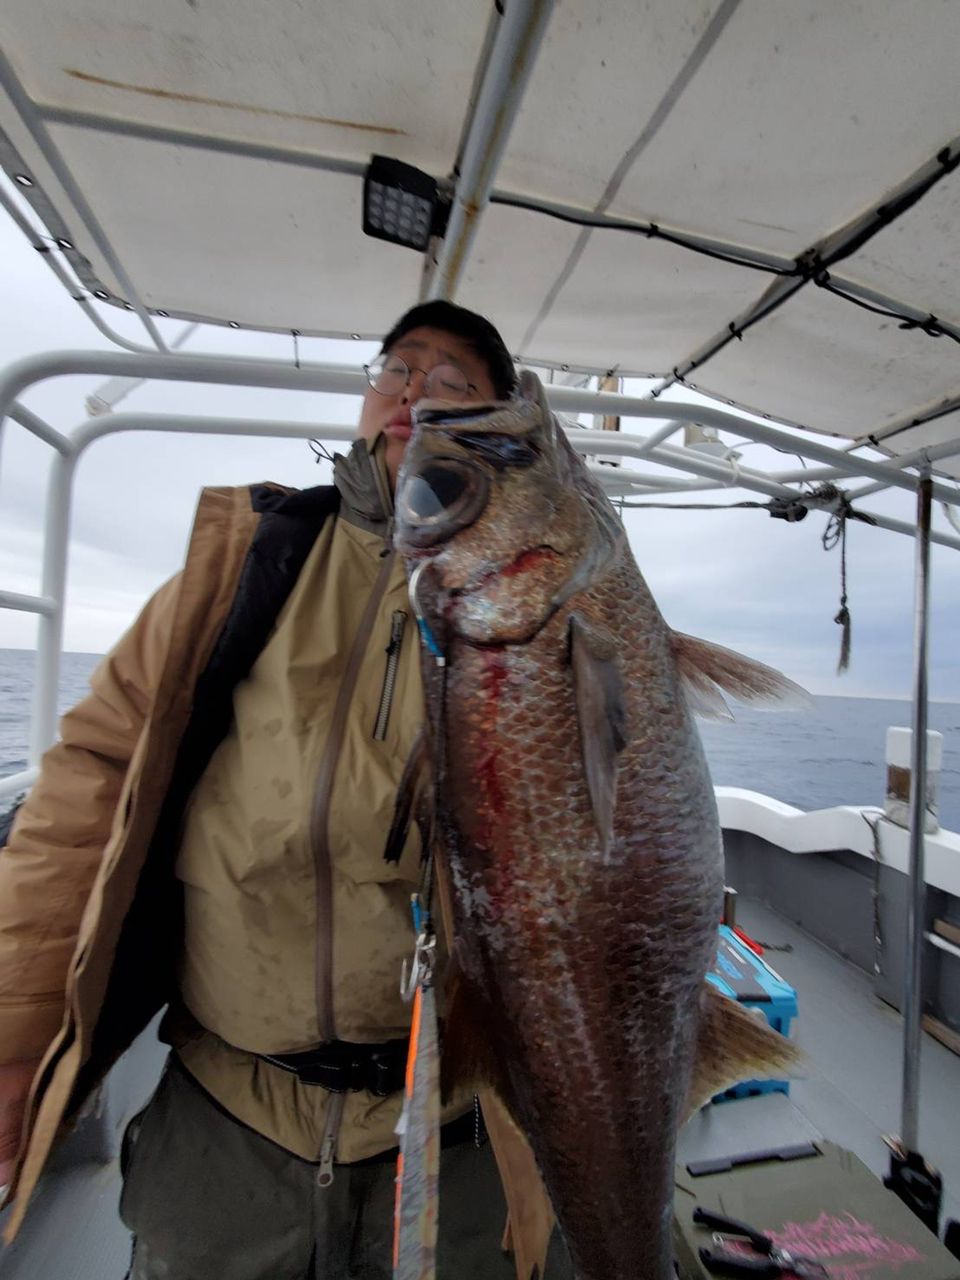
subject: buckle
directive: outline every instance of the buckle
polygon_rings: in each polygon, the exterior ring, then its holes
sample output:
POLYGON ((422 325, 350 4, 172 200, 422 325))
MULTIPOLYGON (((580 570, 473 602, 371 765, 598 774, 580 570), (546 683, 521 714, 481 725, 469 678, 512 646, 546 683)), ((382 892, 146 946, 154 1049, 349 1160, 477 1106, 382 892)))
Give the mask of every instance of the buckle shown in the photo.
POLYGON ((331 1092, 344 1093, 356 1088, 352 1078, 352 1063, 337 1063, 326 1061, 315 1060, 299 1064, 295 1073, 302 1083, 319 1086, 331 1092))
POLYGON ((398 1055, 375 1051, 367 1060, 367 1077, 365 1087, 369 1092, 378 1097, 386 1097, 402 1088, 405 1071, 405 1055, 402 1060, 398 1055))
POLYGON ((404 1087, 406 1064, 407 1041, 398 1041, 372 1046, 334 1041, 311 1051, 287 1055, 261 1055, 264 1060, 295 1074, 302 1083, 321 1087, 331 1092, 368 1091, 378 1097, 386 1097, 404 1087))

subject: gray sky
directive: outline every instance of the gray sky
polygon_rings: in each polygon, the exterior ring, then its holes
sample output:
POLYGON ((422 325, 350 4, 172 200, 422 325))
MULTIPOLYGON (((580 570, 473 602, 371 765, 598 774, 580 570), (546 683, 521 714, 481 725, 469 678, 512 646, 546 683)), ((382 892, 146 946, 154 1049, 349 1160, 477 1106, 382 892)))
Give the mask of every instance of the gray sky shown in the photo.
MULTIPOLYGON (((845 676, 835 676, 840 630, 832 620, 838 608, 840 557, 821 548, 824 517, 814 513, 798 526, 771 519, 764 511, 647 511, 627 512, 625 520, 637 560, 670 624, 776 665, 815 693, 906 697, 911 692, 914 546, 904 536, 851 523, 848 532, 848 591, 853 620, 852 664, 845 676)), ((101 653, 116 641, 149 595, 182 561, 197 493, 204 484, 239 484, 270 479, 304 488, 330 477, 303 442, 153 434, 111 436, 92 445, 77 468, 64 648, 101 653)), ((35 352, 66 348, 111 349, 0 210, 0 366, 35 352)), ((39 590, 42 523, 50 450, 7 422, 0 459, 0 588, 30 593, 39 590)), ((282 418, 318 423, 354 423, 360 401, 301 393, 155 384, 135 390, 121 408, 184 414, 282 418)), ((931 697, 960 699, 960 551, 932 548, 931 697)), ((24 402, 60 430, 70 431, 85 419, 84 399, 102 379, 59 378, 26 394, 24 402)), ((292 340, 206 329, 196 334, 186 349, 292 358, 292 340)), ((301 340, 301 358, 362 362, 373 350, 360 344, 301 340)), ((36 622, 30 615, 0 611, 0 647, 33 648, 36 622)), ((868 499, 869 508, 912 522, 915 502, 910 494, 894 492, 868 499)), ((750 466, 792 466, 791 461, 760 446, 750 446, 743 458, 750 466)), ((143 334, 134 318, 110 309, 106 312, 113 327, 141 341, 143 334)), ((757 495, 731 490, 696 496, 696 500, 730 502, 757 495)), ((183 328, 179 323, 163 322, 168 340, 183 328)), ((934 527, 949 528, 939 510, 934 527)), ((411 300, 397 299, 398 315, 411 300)))

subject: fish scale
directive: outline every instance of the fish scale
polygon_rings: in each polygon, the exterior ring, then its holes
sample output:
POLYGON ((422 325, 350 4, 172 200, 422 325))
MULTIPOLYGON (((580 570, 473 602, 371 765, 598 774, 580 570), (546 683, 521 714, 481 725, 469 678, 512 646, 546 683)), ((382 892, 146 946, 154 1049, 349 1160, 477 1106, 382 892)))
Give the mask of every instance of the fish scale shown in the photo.
MULTIPOLYGON (((705 842, 702 864, 681 877, 662 873, 672 851, 665 834, 682 846, 697 807, 709 814, 713 801, 704 769, 699 774, 668 744, 689 730, 681 699, 658 733, 639 735, 623 761, 613 856, 600 868, 601 853, 583 773, 565 650, 567 615, 560 614, 524 649, 498 658, 510 674, 500 682, 497 717, 475 693, 489 659, 488 652, 455 642, 448 658, 447 772, 439 790, 462 839, 447 851, 455 890, 456 932, 472 941, 461 961, 494 1009, 510 1010, 503 1023, 490 1022, 497 1053, 510 1063, 511 1104, 528 1132, 582 1277, 664 1277, 670 1265, 667 1205, 673 1176, 672 1143, 685 1093, 683 1061, 689 1058, 701 975, 708 965, 722 889, 719 841, 705 842), (492 756, 498 761, 495 786, 476 761, 492 756), (670 806, 670 790, 683 789, 685 814, 670 806), (623 1223, 624 1189, 632 1187, 630 1220, 623 1223), (642 798, 666 796, 658 812, 642 798)), ((610 589, 570 603, 595 618, 627 598, 619 573, 610 589)), ((643 689, 653 676, 640 660, 627 685, 643 689)))

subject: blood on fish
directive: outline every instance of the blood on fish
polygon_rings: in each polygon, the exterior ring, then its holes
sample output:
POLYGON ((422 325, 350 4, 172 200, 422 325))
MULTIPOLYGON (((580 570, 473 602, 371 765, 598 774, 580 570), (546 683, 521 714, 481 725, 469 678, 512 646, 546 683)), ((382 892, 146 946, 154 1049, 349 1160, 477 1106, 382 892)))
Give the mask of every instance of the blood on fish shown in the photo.
MULTIPOLYGON (((485 737, 492 741, 497 726, 501 693, 508 676, 507 668, 502 655, 496 652, 484 652, 482 684, 483 706, 482 724, 485 737)), ((505 811, 505 798, 498 774, 499 753, 493 748, 485 751, 478 763, 478 772, 483 790, 494 816, 501 819, 505 811)))
POLYGON ((544 562, 555 558, 555 554, 550 547, 537 547, 524 552, 500 571, 502 577, 511 577, 535 567, 544 562))

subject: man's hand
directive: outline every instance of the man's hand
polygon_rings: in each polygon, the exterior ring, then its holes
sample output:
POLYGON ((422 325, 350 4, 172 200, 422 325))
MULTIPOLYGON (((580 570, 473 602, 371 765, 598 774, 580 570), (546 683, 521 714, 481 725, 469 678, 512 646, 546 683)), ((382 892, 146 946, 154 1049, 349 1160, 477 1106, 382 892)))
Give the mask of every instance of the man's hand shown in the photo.
POLYGON ((31 1085, 39 1064, 39 1059, 0 1065, 0 1189, 9 1184, 19 1146, 24 1112, 31 1085))

